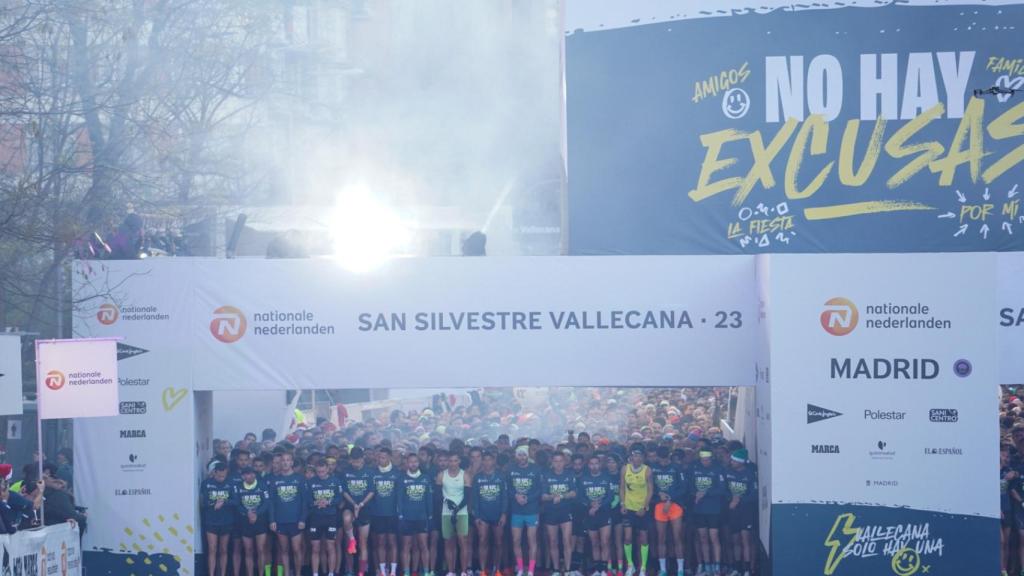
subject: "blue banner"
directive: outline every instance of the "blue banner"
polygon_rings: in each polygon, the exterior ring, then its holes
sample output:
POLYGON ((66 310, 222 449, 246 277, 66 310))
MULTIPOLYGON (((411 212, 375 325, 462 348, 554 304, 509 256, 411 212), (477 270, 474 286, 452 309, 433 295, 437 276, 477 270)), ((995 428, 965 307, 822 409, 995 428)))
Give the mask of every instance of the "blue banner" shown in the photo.
MULTIPOLYGON (((570 31, 566 39, 569 251, 574 254, 752 253, 757 252, 900 252, 1024 250, 1024 212, 1019 208, 1024 186, 1024 49, 1019 48, 1024 5, 889 6, 714 14, 661 16, 652 24, 647 13, 621 27, 595 25, 570 31)), ((587 2, 577 2, 569 10, 587 11, 587 2)))
POLYGON ((935 576, 999 573, 999 528, 997 519, 947 514, 899 508, 834 504, 774 504, 772 508, 772 562, 774 573, 786 576, 912 576, 920 574, 935 576))

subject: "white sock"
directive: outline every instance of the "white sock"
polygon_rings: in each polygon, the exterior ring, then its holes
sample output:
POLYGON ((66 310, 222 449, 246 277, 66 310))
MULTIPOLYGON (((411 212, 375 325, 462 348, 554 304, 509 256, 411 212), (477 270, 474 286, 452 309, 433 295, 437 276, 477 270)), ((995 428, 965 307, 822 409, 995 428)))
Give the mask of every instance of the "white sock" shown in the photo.
POLYGON ((395 576, 396 573, 397 563, 391 563, 390 566, 390 576, 395 576))
POLYGON ((659 558, 659 565, 660 569, 662 572, 666 572, 666 567, 667 559, 665 558, 659 558))
POLYGON ((386 565, 385 563, 380 563, 379 565, 381 574, 387 574, 386 565))
POLYGON ((683 574, 685 570, 684 569, 684 559, 678 559, 676 560, 677 566, 677 573, 679 574, 683 574))

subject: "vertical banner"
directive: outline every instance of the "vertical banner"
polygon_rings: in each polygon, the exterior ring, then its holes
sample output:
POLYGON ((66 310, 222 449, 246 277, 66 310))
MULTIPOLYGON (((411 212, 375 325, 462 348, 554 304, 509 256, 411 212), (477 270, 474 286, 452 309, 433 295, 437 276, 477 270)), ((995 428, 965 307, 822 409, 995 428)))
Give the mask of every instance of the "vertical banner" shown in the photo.
POLYGON ((21 340, 20 335, 6 334, 0 334, 0 416, 9 415, 19 415, 23 414, 22 401, 22 373, 21 340))
POLYGON ((80 544, 79 529, 68 524, 60 524, 37 530, 23 531, 10 535, 0 535, 0 573, 4 576, 83 576, 80 544))
POLYGON ((998 574, 999 555, 998 452, 996 328, 991 319, 995 308, 996 254, 881 255, 771 256, 771 439, 776 460, 771 479, 772 566, 775 574, 810 576, 998 574))
POLYGON ((75 311, 74 332, 78 337, 121 337, 117 347, 119 400, 116 417, 74 421, 76 500, 91 508, 90 523, 84 538, 84 556, 89 574, 184 575, 192 574, 198 528, 196 523, 194 418, 192 401, 188 311, 191 304, 193 263, 187 260, 165 259, 158 261, 77 262, 73 270, 75 301, 85 303, 75 311))
POLYGON ((102 417, 118 415, 118 379, 116 341, 110 338, 88 339, 36 340, 37 388, 39 404, 39 419, 102 417))
POLYGON ((1024 253, 1006 253, 998 255, 998 303, 1000 367, 1000 384, 1024 384, 1024 253))

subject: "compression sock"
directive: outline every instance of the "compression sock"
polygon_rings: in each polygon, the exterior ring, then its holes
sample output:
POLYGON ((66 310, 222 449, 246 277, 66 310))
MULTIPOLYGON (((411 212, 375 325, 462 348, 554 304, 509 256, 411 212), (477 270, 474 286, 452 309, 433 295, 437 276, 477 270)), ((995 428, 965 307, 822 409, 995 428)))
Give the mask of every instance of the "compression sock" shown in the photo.
POLYGON ((535 560, 530 560, 528 564, 528 574, 534 574, 535 570, 536 562, 535 560))
POLYGON ((626 561, 629 567, 634 567, 633 550, 633 544, 625 544, 624 547, 626 561))
POLYGON ((676 558, 677 570, 677 576, 683 576, 685 572, 685 568, 684 559, 680 558, 676 558))
POLYGON ((380 574, 382 575, 386 575, 387 573, 386 567, 386 563, 380 563, 379 566, 380 574))
POLYGON ((396 574, 397 567, 397 563, 391 563, 390 566, 390 576, 395 576, 396 574))
POLYGON ((649 549, 648 545, 640 545, 641 559, 641 571, 646 571, 649 549))
POLYGON ((660 572, 664 573, 667 572, 667 559, 665 558, 659 558, 659 564, 660 572))
POLYGON ((523 572, 524 567, 524 563, 522 558, 521 557, 516 559, 517 572, 523 572))

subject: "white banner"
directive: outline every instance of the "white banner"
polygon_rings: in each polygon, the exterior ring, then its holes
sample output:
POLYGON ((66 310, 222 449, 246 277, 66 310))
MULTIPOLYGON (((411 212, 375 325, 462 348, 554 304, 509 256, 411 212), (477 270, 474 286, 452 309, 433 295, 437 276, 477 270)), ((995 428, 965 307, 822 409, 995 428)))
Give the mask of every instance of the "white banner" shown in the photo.
POLYGON ((999 371, 992 312, 995 307, 996 255, 990 254, 771 256, 771 439, 774 462, 771 481, 772 535, 777 574, 874 574, 908 546, 908 563, 931 567, 932 575, 963 573, 971 565, 980 573, 992 573, 998 538, 998 429, 996 391, 999 371), (830 553, 829 542, 841 543, 842 553, 830 553))
POLYGON ((22 403, 22 375, 21 336, 12 334, 0 334, 0 416, 7 415, 19 415, 23 414, 22 403))
POLYGON ((116 342, 112 339, 71 339, 67 340, 36 340, 37 384, 40 418, 45 419, 115 416, 118 412, 118 379, 116 342))
POLYGON ((82 576, 82 565, 78 528, 67 524, 60 524, 36 530, 21 531, 11 535, 0 535, 0 574, 6 576, 82 576))
POLYGON ((997 303, 999 311, 1000 384, 1024 384, 1024 253, 999 253, 998 258, 998 298, 997 303))
POLYGON ((355 275, 326 260, 240 260, 196 262, 196 299, 192 320, 196 389, 233 390, 344 387, 475 386, 662 386, 752 386, 755 298, 753 257, 721 257, 539 258, 451 258, 398 260, 373 274, 355 275))
POLYGON ((85 337, 121 337, 118 350, 120 400, 117 417, 74 421, 76 501, 90 508, 90 523, 83 539, 91 573, 129 574, 126 566, 167 566, 160 574, 192 573, 197 540, 195 459, 196 453, 188 322, 193 267, 191 261, 166 258, 158 261, 109 262, 76 262, 74 273, 76 301, 88 303, 76 311, 74 334, 85 337))

